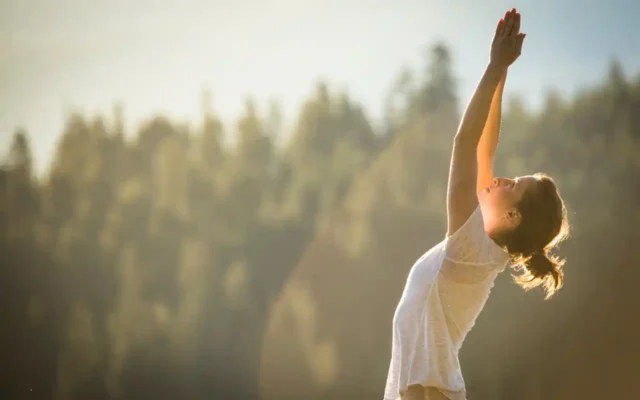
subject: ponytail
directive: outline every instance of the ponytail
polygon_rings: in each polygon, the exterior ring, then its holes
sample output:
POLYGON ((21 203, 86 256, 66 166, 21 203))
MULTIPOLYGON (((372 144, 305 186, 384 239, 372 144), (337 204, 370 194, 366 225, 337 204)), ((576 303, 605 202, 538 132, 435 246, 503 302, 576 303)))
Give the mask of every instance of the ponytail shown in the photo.
POLYGON ((539 251, 528 257, 520 257, 513 260, 515 268, 523 272, 518 276, 514 277, 516 282, 526 291, 541 286, 545 289, 545 299, 549 299, 563 286, 564 274, 562 267, 565 261, 551 255, 546 251, 539 251))

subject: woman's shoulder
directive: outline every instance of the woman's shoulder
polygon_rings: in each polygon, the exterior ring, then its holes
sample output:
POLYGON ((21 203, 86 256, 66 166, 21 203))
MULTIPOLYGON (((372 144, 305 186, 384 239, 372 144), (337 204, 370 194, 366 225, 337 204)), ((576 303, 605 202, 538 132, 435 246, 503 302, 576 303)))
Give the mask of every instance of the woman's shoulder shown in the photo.
POLYGON ((500 246, 488 235, 486 231, 481 207, 478 205, 465 222, 459 229, 450 236, 446 238, 446 243, 445 247, 448 258, 457 261, 471 263, 504 263, 508 260, 508 256, 504 249, 500 246))
POLYGON ((479 203, 462 225, 454 232, 446 237, 447 241, 455 241, 459 237, 472 235, 476 235, 480 236, 484 235, 488 237, 485 230, 484 225, 484 219, 482 214, 482 210, 479 203))

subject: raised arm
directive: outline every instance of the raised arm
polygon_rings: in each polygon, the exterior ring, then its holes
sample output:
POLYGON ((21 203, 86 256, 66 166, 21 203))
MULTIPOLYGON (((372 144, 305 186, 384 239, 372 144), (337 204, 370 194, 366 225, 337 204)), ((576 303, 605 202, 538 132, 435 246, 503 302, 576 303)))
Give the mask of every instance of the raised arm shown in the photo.
POLYGON ((507 72, 505 71, 502 76, 494 93, 490 107, 488 117, 477 148, 477 183, 476 192, 480 192, 485 188, 490 185, 493 178, 493 168, 495 153, 497 148, 501 126, 502 102, 503 92, 506 80, 507 72))
POLYGON ((507 69, 519 56, 524 35, 519 33, 520 15, 513 8, 506 13, 504 19, 499 21, 491 48, 490 61, 468 105, 458 129, 454 142, 449 174, 447 200, 448 227, 447 236, 451 235, 462 226, 477 206, 478 162, 477 152, 479 143, 488 118, 492 100, 501 80, 507 69))

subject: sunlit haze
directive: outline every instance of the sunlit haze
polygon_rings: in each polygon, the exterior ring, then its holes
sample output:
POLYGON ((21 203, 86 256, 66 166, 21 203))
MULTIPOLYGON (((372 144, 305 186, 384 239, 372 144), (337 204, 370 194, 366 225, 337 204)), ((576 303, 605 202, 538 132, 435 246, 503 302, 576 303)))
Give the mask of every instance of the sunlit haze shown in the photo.
POLYGON ((438 398, 485 400, 582 399, 640 399, 637 359, 640 352, 640 262, 640 23, 640 0, 313 0, 0 0, 0 294, 0 364, 9 367, 0 377, 0 399, 113 400, 140 399, 310 400, 438 398), (537 172, 543 173, 534 185, 500 185, 478 200, 475 189, 537 172), (499 19, 514 6, 521 14, 521 33, 515 12, 496 30, 499 19), (493 65, 488 67, 493 36, 493 65))

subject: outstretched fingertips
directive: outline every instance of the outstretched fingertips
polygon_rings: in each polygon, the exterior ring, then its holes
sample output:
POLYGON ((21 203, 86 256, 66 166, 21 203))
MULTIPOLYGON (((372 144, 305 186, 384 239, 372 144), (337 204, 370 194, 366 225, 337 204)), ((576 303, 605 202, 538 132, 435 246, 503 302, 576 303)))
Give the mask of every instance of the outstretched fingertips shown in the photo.
POLYGON ((504 34, 507 35, 511 35, 518 31, 516 30, 519 29, 516 25, 517 23, 517 17, 515 11, 511 10, 510 11, 509 10, 505 19, 505 29, 504 34))

